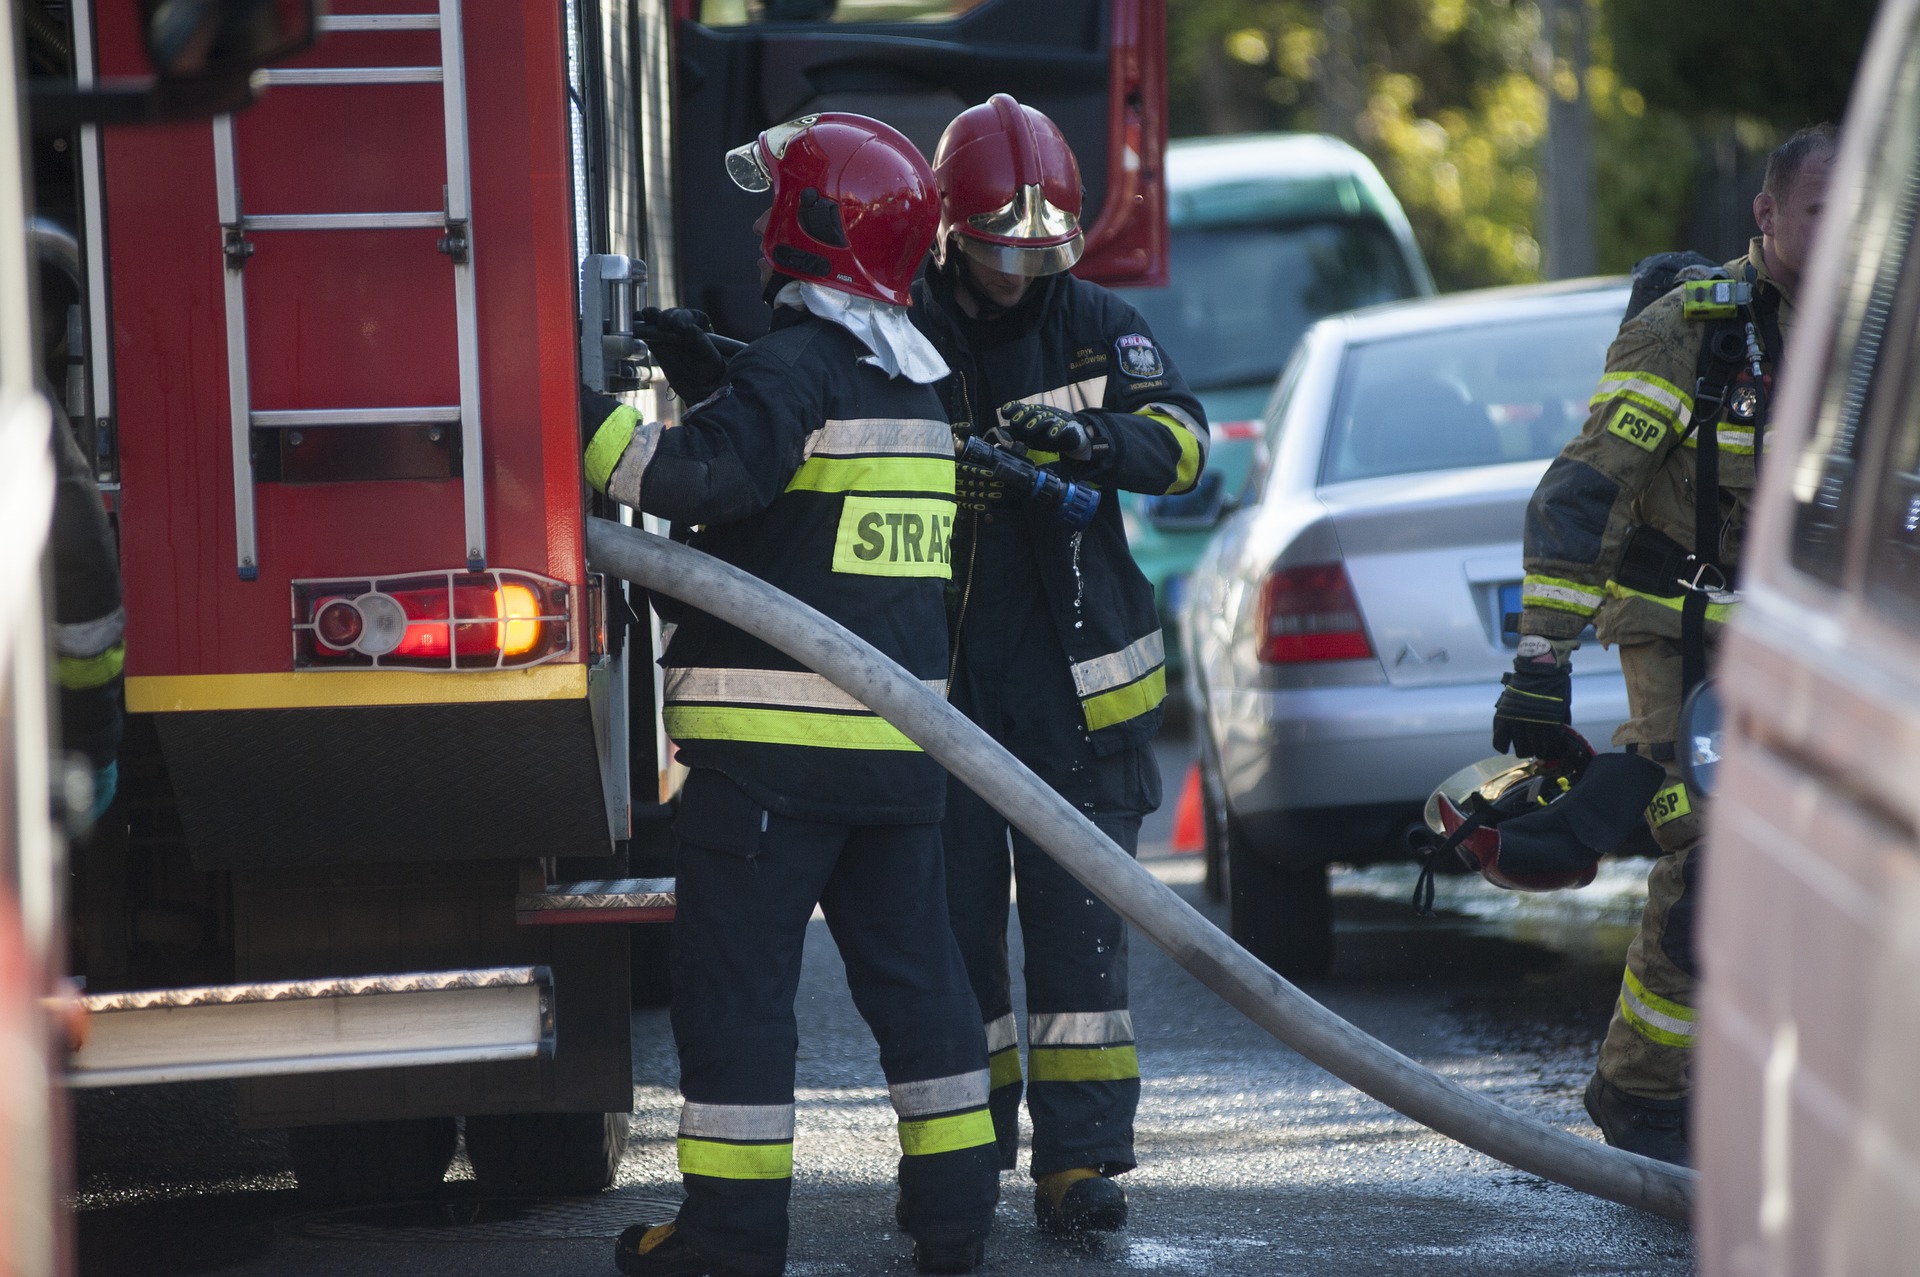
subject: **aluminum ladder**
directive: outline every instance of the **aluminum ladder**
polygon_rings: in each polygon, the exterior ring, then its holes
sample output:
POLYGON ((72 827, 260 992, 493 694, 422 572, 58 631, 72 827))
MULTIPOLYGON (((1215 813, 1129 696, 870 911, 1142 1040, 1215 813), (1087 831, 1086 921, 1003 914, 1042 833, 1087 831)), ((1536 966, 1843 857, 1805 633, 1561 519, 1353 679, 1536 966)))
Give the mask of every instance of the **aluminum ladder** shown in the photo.
POLYGON ((470 169, 460 0, 440 0, 438 13, 321 16, 321 32, 386 32, 439 30, 440 64, 432 66, 281 68, 258 72, 264 86, 312 87, 354 85, 438 83, 442 86, 446 147, 445 207, 442 211, 245 215, 239 186, 233 116, 216 116, 212 126, 222 243, 238 574, 244 580, 258 579, 258 557, 251 433, 254 428, 348 428, 365 426, 457 423, 460 429, 466 559, 469 571, 484 571, 487 561, 476 303, 472 253, 470 169), (360 231, 443 228, 438 249, 452 260, 460 402, 456 405, 260 411, 253 408, 249 375, 244 267, 254 248, 247 235, 291 231, 360 231))

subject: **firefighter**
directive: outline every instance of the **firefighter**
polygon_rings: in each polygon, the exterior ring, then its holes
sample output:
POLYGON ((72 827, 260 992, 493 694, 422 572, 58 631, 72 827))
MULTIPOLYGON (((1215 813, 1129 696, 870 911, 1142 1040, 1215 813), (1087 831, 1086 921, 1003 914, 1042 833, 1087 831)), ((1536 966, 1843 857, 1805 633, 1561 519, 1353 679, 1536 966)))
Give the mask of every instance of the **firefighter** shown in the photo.
MULTIPOLYGON (((939 839, 946 784, 940 767, 856 700, 769 646, 691 608, 680 613, 665 654, 665 725, 690 770, 677 811, 679 912, 674 927, 672 1020, 683 1075, 679 1159, 688 1197, 672 1223, 629 1228, 617 1242, 616 1263, 628 1275, 769 1277, 783 1272, 793 1158, 795 997, 807 924, 817 901, 845 961, 854 999, 879 1042, 901 1141, 900 1186, 922 1272, 969 1272, 980 1262, 998 1191, 984 1040, 960 953, 947 927, 939 839)), ((947 369, 906 317, 909 284, 937 225, 936 196, 924 157, 892 127, 858 115, 824 113, 772 128, 726 157, 730 176, 749 191, 772 191, 772 207, 757 225, 773 330, 721 366, 693 311, 657 315, 663 370, 717 370, 717 384, 673 384, 689 407, 680 426, 666 431, 606 397, 594 397, 585 469, 593 488, 696 531, 691 543, 817 607, 937 689, 945 685, 947 650, 943 603, 954 509, 951 439, 934 386, 947 369)))
MULTIPOLYGON (((1112 293, 1066 274, 1082 253, 1080 171, 1065 138, 1046 116, 1002 93, 960 115, 946 128, 934 158, 942 218, 931 266, 915 287, 915 318, 953 370, 941 387, 959 446, 971 437, 1026 449, 1027 460, 1106 489, 1177 494, 1195 486, 1209 446, 1203 411, 1137 311, 1112 293)), ((954 644, 951 702, 1092 819, 1116 843, 1133 853, 1142 816, 1159 806, 1161 781, 1151 747, 1165 694, 1164 650, 1151 588, 1129 554, 1118 503, 1105 499, 1082 530, 962 464, 949 608, 954 644)), ((1011 1001, 1007 941, 1010 872, 1016 882, 1024 949, 1036 1220, 1061 1235, 1121 1228, 1128 1197, 1112 1178, 1134 1167, 1133 1126, 1140 1085, 1127 992, 1127 936, 1121 920, 965 786, 950 782, 944 834, 949 907, 986 1025, 993 1081, 992 1107, 1002 1169, 1015 1167, 1022 1075, 1011 1001)))
POLYGON ((1622 988, 1584 1103, 1609 1144, 1671 1162, 1688 1162, 1686 1119, 1696 1015, 1695 927, 1703 803, 1682 781, 1675 744, 1683 695, 1709 672, 1721 627, 1729 617, 1758 464, 1765 450, 1767 394, 1777 371, 1837 142, 1835 129, 1825 125, 1798 132, 1772 154, 1753 210, 1761 232, 1744 257, 1668 292, 1621 326, 1584 427, 1548 469, 1530 503, 1526 521, 1520 649, 1494 714, 1493 747, 1532 757, 1558 757, 1570 715, 1570 655, 1590 621, 1602 643, 1618 645, 1632 713, 1613 741, 1663 766, 1666 779, 1645 813, 1662 854, 1651 871, 1642 925, 1628 952, 1622 988))
POLYGON ((123 732, 124 639, 125 621, 116 543, 93 474, 64 413, 43 384, 42 391, 51 407, 56 488, 50 537, 53 607, 52 645, 59 696, 61 745, 85 761, 92 773, 91 806, 73 830, 90 829, 106 811, 118 788, 118 752, 123 732))

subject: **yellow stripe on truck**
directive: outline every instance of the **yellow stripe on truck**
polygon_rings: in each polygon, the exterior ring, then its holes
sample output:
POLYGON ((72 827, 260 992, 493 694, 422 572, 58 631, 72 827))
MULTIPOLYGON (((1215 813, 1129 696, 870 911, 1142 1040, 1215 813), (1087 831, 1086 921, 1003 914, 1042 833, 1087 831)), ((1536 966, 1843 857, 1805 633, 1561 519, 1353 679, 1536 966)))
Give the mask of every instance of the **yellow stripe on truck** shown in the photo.
POLYGON ((273 673, 128 677, 126 681, 126 704, 130 712, 149 713, 263 709, 359 707, 581 699, 587 695, 587 668, 578 662, 543 665, 521 670, 433 673, 399 670, 338 670, 273 673))

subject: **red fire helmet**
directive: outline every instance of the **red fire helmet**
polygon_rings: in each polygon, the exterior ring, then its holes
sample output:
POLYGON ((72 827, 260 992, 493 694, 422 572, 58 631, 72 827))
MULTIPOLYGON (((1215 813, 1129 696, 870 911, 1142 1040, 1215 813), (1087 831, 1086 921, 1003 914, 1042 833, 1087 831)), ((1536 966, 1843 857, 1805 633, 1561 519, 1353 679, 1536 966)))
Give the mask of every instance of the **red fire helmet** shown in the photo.
POLYGON ((910 282, 931 243, 939 218, 932 173, 920 152, 905 136, 881 121, 851 113, 819 113, 767 129, 755 140, 726 154, 727 173, 742 189, 774 193, 762 241, 762 254, 778 273, 895 305, 908 305, 910 282))
POLYGON ((933 170, 940 197, 939 253, 954 244, 975 263, 1005 273, 1030 277, 1054 274, 1072 267, 1085 249, 1079 220, 1084 196, 1076 158, 1057 126, 1045 115, 1005 94, 995 94, 984 104, 965 110, 946 127, 936 151, 933 170))

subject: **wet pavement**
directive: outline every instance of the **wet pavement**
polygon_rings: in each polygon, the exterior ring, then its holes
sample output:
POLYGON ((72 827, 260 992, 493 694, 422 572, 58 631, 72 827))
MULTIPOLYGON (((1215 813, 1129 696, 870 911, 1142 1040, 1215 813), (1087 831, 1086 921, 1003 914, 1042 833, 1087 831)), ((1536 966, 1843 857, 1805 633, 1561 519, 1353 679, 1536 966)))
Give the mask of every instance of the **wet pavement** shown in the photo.
MULTIPOLYGON (((1254 1028, 1149 946, 1135 942, 1133 996, 1143 1083, 1130 1231, 1097 1250, 1060 1244, 1036 1233, 1025 1172, 1008 1174, 985 1273, 1153 1273, 1280 1277, 1328 1274, 1689 1274, 1694 1266, 1686 1228, 1523 1175, 1433 1134, 1345 1086, 1254 1028)), ((462 1155, 439 1203, 316 1212, 298 1198, 278 1132, 239 1132, 231 1121, 231 1087, 214 1083, 79 1095, 81 1273, 86 1277, 192 1274, 611 1274, 611 1240, 628 1222, 665 1219, 675 1198, 676 1069, 665 1011, 635 1012, 635 1118, 616 1189, 593 1200, 479 1201, 462 1155)), ((1404 865, 1335 875, 1339 950, 1332 976, 1303 986, 1342 1015, 1464 1086, 1593 1139, 1579 1102, 1638 913, 1645 862, 1610 864, 1590 889, 1537 897, 1499 893, 1476 878, 1442 878, 1436 919, 1417 919, 1407 903, 1414 874, 1404 865)), ((912 1273, 906 1240, 892 1230, 895 1129, 873 1043, 853 1007, 824 922, 814 922, 802 987, 792 1277, 912 1273)), ((1143 833, 1143 860, 1212 919, 1225 921, 1201 891, 1198 859, 1167 856, 1165 814, 1143 833)))

